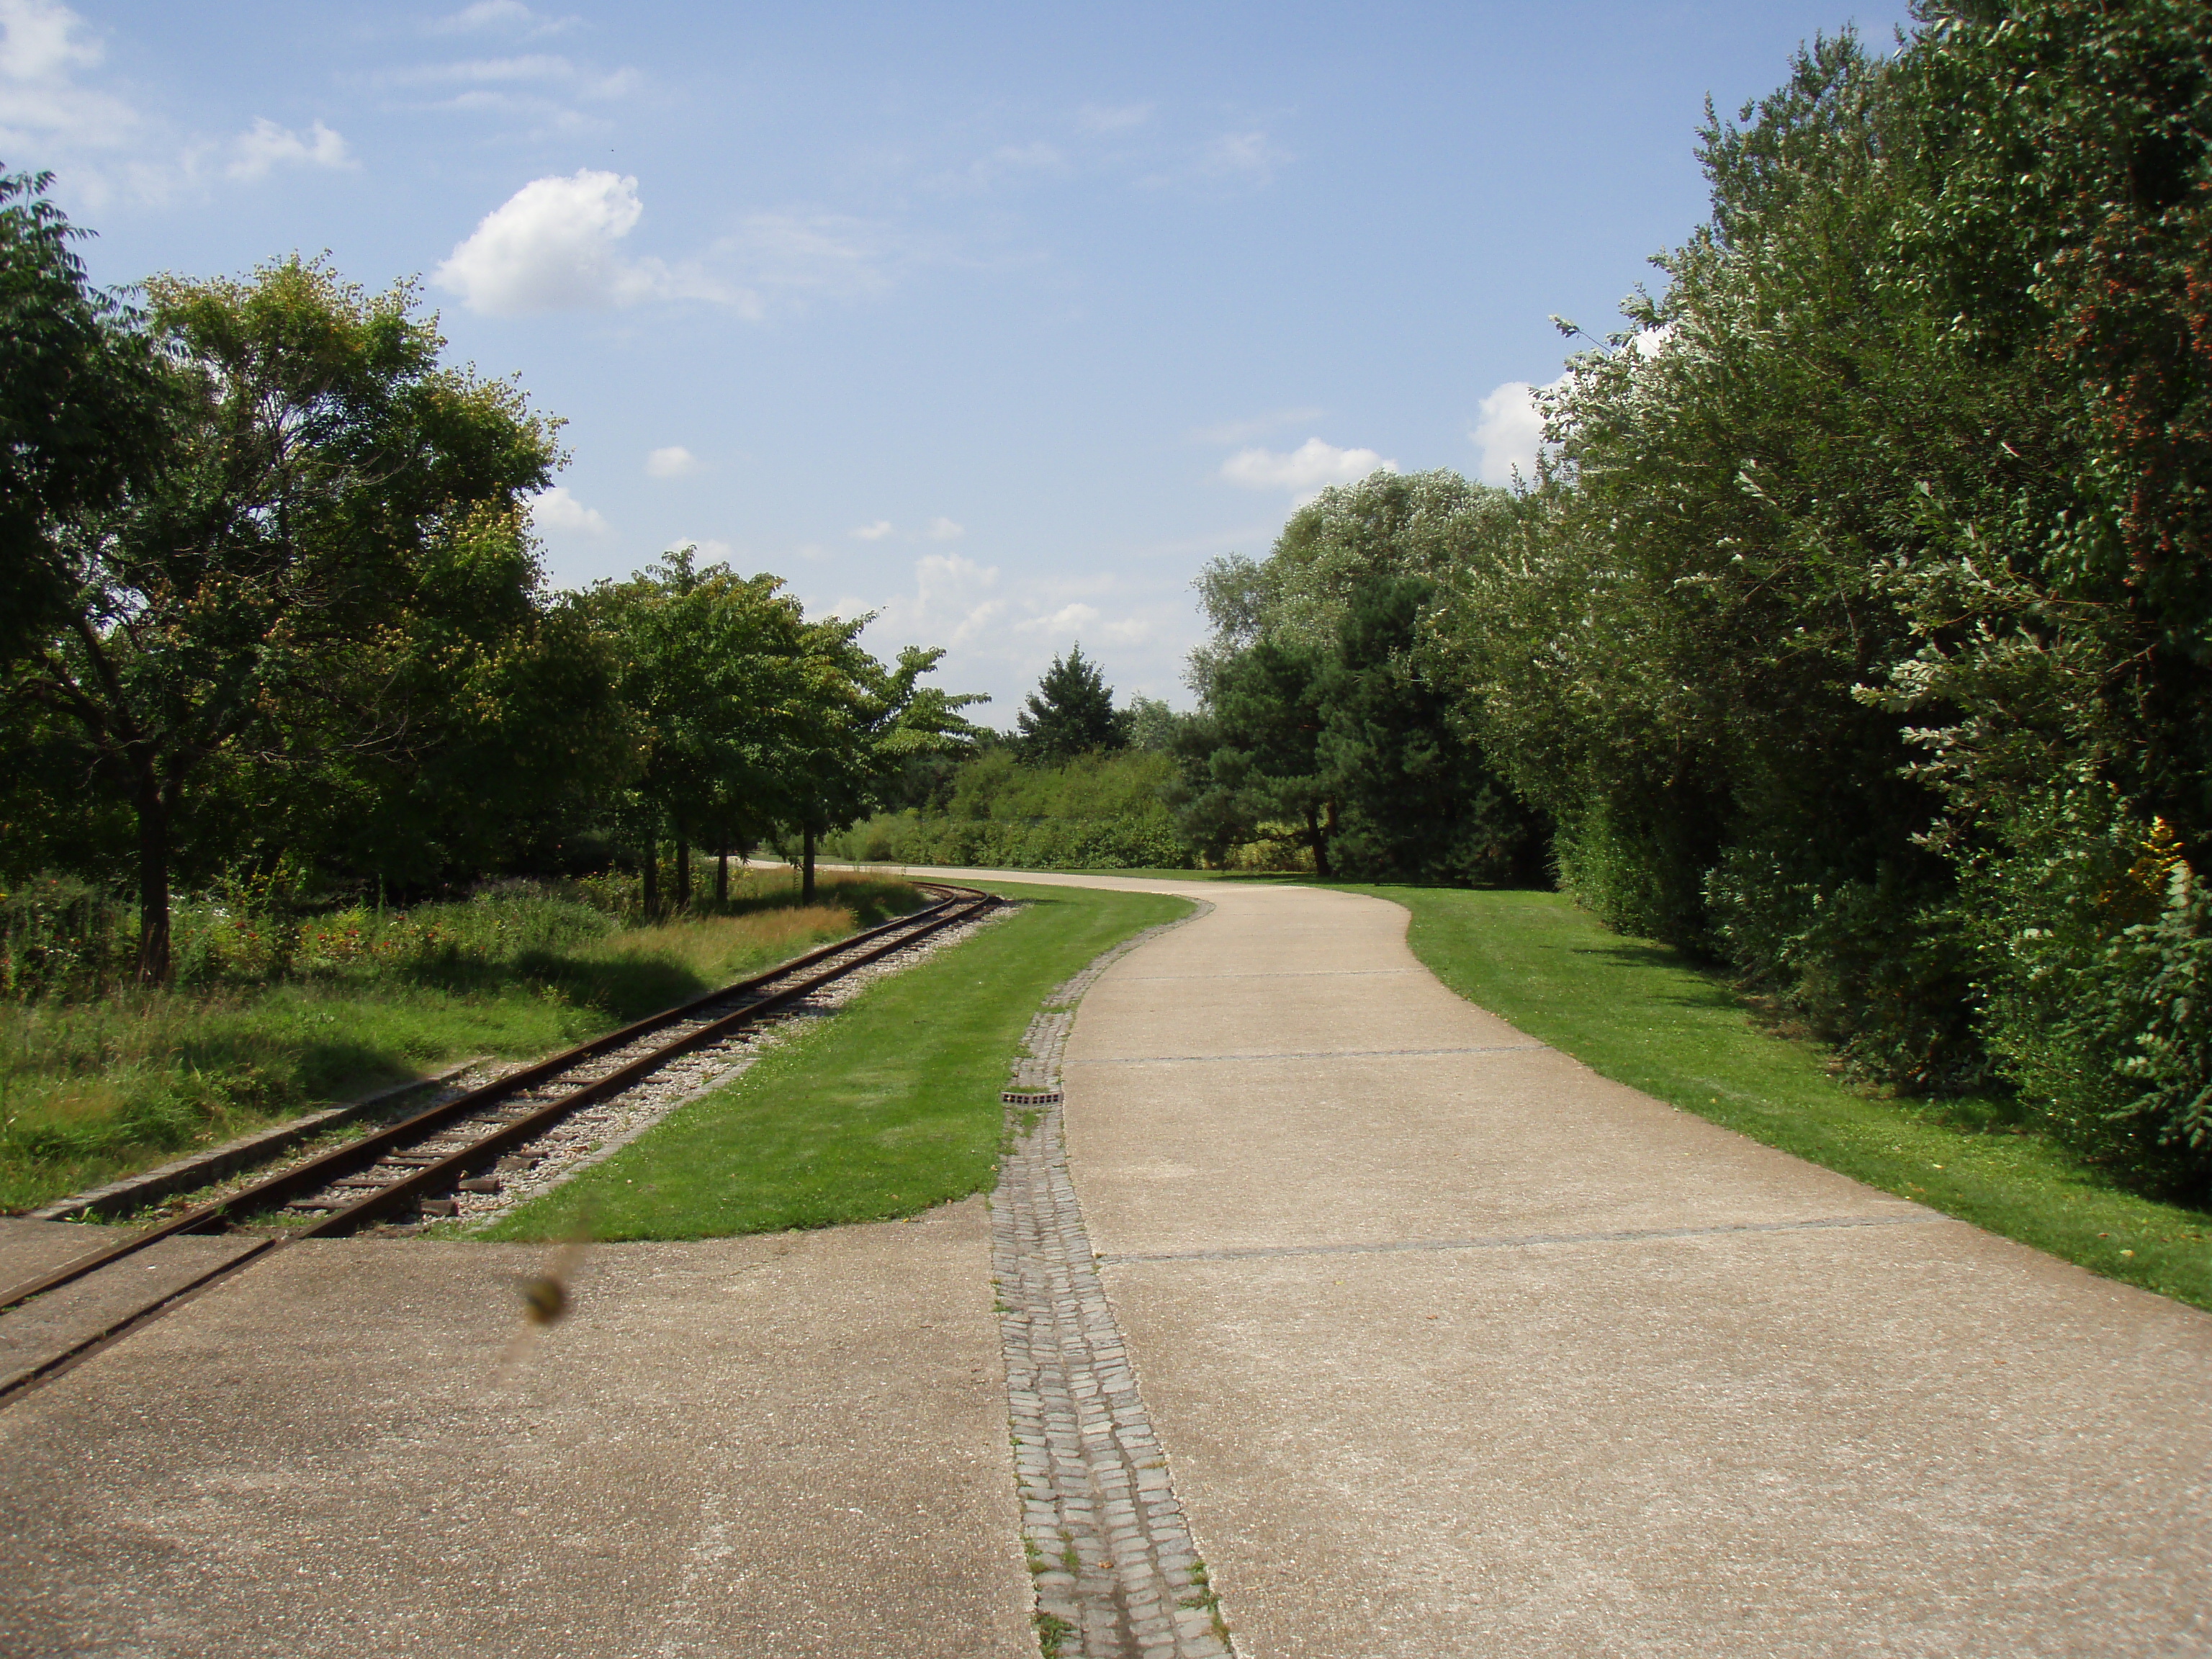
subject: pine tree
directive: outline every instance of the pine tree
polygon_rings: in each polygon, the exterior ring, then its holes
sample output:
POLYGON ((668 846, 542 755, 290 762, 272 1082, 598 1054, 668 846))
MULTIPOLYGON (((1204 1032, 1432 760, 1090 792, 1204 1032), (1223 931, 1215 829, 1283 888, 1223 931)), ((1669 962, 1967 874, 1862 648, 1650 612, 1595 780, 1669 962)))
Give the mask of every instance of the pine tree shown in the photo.
POLYGON ((1079 642, 1064 659, 1057 657, 1018 718, 1017 746, 1024 761, 1035 764, 1054 763, 1084 753, 1115 750, 1127 745, 1124 720, 1114 708, 1112 689, 1105 684, 1098 667, 1083 657, 1079 642))

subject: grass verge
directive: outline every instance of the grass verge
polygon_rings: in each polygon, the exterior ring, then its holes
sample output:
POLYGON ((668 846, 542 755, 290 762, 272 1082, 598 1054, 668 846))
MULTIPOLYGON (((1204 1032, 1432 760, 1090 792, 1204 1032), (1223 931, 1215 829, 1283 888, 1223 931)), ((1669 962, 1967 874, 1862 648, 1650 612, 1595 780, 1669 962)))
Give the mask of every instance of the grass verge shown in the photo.
POLYGON ((991 882, 991 890, 1027 902, 1025 909, 915 967, 880 981, 805 1037, 772 1050, 732 1085, 679 1111, 610 1159, 502 1218, 480 1236, 497 1239, 688 1239, 896 1218, 983 1190, 992 1182, 1003 1140, 1002 1091, 1028 1023, 1045 994, 1103 951, 1140 930, 1188 914, 1188 902, 1166 896, 991 882))
POLYGON ((1820 1045, 1777 1037, 1757 1029, 1736 993, 1668 947, 1611 933, 1561 894, 1354 886, 1405 905, 1413 915, 1408 941, 1415 954, 1451 989, 1605 1075, 1764 1143, 2126 1282, 2212 1310, 2212 1214, 2155 1201, 2113 1186, 2100 1171, 2039 1137, 2002 1124, 1969 1102, 1950 1106, 1875 1096, 1832 1077, 1820 1045))
POLYGON ((300 1115, 320 1104, 418 1076, 471 1054, 532 1057, 585 1039, 763 968, 921 902, 907 883, 860 878, 826 879, 817 904, 800 907, 787 879, 748 879, 729 913, 629 927, 583 905, 550 897, 504 896, 418 910, 412 949, 371 954, 267 982, 0 1006, 0 1210, 27 1209, 300 1115))

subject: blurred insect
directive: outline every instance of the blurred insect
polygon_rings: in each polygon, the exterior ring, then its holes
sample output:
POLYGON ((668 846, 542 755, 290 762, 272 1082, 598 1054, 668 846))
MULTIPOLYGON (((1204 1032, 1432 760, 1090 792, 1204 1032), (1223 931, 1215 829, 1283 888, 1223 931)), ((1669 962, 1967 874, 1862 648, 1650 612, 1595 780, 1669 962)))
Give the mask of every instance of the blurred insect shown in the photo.
POLYGON ((524 1305, 525 1316, 532 1325, 545 1326, 557 1322, 566 1313, 571 1303, 563 1274, 558 1267, 544 1275, 526 1278, 518 1281, 518 1290, 524 1305))
POLYGON ((540 1333, 563 1320, 574 1306, 573 1281, 589 1243, 588 1224, 580 1227, 577 1237, 562 1246, 543 1272, 520 1277, 513 1281, 526 1323, 503 1347, 491 1379, 495 1385, 501 1383, 538 1339, 540 1333))

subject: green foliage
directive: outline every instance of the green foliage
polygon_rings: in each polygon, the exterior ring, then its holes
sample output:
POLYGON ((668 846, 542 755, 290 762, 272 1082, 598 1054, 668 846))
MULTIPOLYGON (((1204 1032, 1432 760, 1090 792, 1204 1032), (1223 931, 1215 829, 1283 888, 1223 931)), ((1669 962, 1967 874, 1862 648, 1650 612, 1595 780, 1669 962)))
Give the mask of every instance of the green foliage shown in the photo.
POLYGON ((1343 813, 1330 852, 1340 868, 1357 876, 1484 884, 1532 882, 1542 875, 1542 827, 1503 783, 1480 748, 1466 740, 1458 724, 1459 690, 1439 678, 1424 648, 1424 628, 1440 590, 1426 575, 1376 575, 1362 578, 1351 589, 1318 689, 1322 723, 1316 754, 1322 774, 1335 781, 1343 813))
POLYGON ((91 289, 69 242, 82 234, 46 197, 52 175, 0 175, 0 663, 35 645, 44 624, 66 613, 52 539, 75 516, 110 507, 149 464, 159 443, 157 375, 147 335, 112 299, 91 289))
POLYGON ((1408 477, 1379 473, 1358 485, 1332 489, 1292 517, 1265 563, 1228 558, 1211 564, 1199 584, 1215 633, 1191 661, 1202 708, 1174 737, 1182 775, 1170 796, 1185 839, 1216 863, 1238 847, 1270 836, 1303 850, 1318 872, 1462 882, 1534 879, 1544 864, 1543 825, 1510 791, 1470 728, 1467 695, 1437 638, 1451 584, 1513 531, 1520 508, 1512 497, 1439 471, 1408 477))
POLYGON ((1028 766, 999 746, 963 763, 951 775, 942 805, 881 813, 823 842, 829 856, 860 862, 1029 869, 1177 867, 1188 860, 1161 793, 1175 772, 1169 757, 1138 750, 1083 756, 1057 766, 1028 766))
MULTIPOLYGON (((9 673, 12 699, 36 705, 88 778, 131 808, 137 825, 142 977, 157 982, 168 975, 167 887, 190 793, 206 787, 231 799, 234 823, 268 818, 271 804, 328 803, 328 825, 375 817, 374 804, 425 787, 424 754, 469 761, 471 786, 551 778, 546 767, 490 767, 486 727, 528 738, 551 719, 588 763, 600 763, 606 692, 587 643, 548 623, 534 602, 538 571, 523 534, 521 497, 550 477, 552 434, 510 386, 438 366, 441 341, 404 286, 374 298, 298 259, 264 267, 247 281, 152 280, 147 325, 160 350, 167 441, 114 507, 66 520, 44 550, 43 577, 56 595, 46 630, 9 673)), ((462 779, 447 770, 444 805, 454 805, 462 779)))
POLYGON ((1517 790, 1554 817, 1562 881, 1613 924, 1721 958, 1873 1079, 1936 1094, 2013 1081, 2022 1113, 2135 1178, 2196 1189, 2212 1179, 2196 1048, 2163 1011, 2195 973, 2202 920, 2194 886, 2212 813, 2212 20, 2199 6, 2059 0, 2030 8, 1930 8, 1919 33, 1888 60, 1870 58, 1847 33, 1801 52, 1784 87, 1702 133, 1713 212, 1686 244, 1658 259, 1667 288, 1630 301, 1627 331, 1577 358, 1548 410, 1555 456, 1503 514, 1512 522, 1443 574, 1435 652, 1465 696, 1465 718, 1517 790), (2160 847, 2158 883, 2129 876, 2160 847))
POLYGON ((617 693, 634 723, 641 759, 626 816, 646 868, 657 871, 658 845, 665 825, 684 849, 697 841, 743 849, 758 842, 791 808, 787 787, 803 688, 806 625, 799 605, 772 575, 742 580, 721 564, 699 568, 689 547, 621 582, 601 582, 580 599, 579 607, 617 659, 617 693))
POLYGON ((1018 735, 1015 740, 1024 759, 1030 763, 1048 765, 1087 753, 1107 752, 1126 746, 1129 739, 1124 716, 1114 708, 1113 695, 1097 665, 1084 658, 1078 642, 1065 657, 1056 657, 1018 717, 1018 735))

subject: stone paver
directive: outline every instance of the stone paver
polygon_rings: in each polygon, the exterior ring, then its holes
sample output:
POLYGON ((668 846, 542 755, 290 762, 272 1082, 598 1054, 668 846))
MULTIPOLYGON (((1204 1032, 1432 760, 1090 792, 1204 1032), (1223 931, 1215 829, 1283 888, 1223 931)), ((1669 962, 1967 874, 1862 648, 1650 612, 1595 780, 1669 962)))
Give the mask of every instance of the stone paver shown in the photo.
POLYGON ((1017 1475, 1043 1650, 1066 1659, 1226 1659, 1224 1632, 1097 1272, 1064 1158, 1058 1091, 1060 1061, 1075 1005, 1115 958, 1167 928, 1155 929, 1109 952, 1049 995, 1032 1023, 1007 1096, 1017 1139, 993 1200, 994 1283, 999 1297, 1017 1475))

